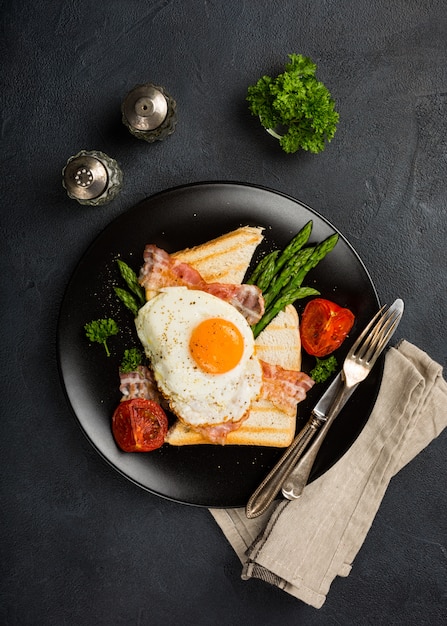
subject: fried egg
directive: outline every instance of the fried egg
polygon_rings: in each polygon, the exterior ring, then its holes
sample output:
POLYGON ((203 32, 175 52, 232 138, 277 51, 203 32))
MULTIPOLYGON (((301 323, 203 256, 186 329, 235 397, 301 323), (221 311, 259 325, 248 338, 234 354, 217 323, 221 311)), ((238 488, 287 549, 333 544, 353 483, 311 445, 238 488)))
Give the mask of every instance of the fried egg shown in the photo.
POLYGON ((233 306, 217 297, 199 290, 193 290, 183 287, 170 287, 161 291, 141 308, 136 319, 136 327, 139 338, 150 361, 158 387, 167 400, 173 413, 184 422, 194 427, 239 421, 249 409, 252 402, 260 393, 262 381, 262 368, 256 356, 252 330, 246 320, 233 306))

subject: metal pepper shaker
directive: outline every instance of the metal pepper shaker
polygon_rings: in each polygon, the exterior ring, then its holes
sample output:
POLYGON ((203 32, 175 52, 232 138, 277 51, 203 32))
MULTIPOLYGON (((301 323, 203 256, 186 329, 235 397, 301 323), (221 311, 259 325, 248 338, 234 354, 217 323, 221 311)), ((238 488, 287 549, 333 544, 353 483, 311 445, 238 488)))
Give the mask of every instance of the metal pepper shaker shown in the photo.
POLYGON ((122 187, 123 175, 121 170, 116 161, 101 151, 91 151, 81 150, 80 152, 69 158, 62 172, 63 179, 62 183, 69 197, 76 200, 81 204, 95 206, 106 204, 115 198, 122 187))
POLYGON ((128 94, 121 105, 122 121, 131 133, 136 137, 151 143, 157 140, 161 141, 174 132, 177 121, 176 102, 166 91, 163 87, 154 85, 150 83, 135 86, 128 94))

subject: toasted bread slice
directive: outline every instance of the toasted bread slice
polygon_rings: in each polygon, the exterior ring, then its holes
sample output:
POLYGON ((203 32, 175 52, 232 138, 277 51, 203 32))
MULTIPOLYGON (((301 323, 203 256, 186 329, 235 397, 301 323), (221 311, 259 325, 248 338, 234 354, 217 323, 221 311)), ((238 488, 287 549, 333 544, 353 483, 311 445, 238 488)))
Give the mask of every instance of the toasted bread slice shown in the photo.
POLYGON ((244 277, 254 252, 263 238, 261 227, 254 227, 244 226, 201 245, 174 253, 174 258, 191 265, 198 271, 207 283, 221 283, 240 284, 244 277))
MULTIPOLYGON (((296 412, 288 413, 276 407, 268 399, 258 399, 253 402, 248 417, 242 424, 240 428, 229 433, 226 441, 226 445, 254 445, 276 447, 287 447, 293 439, 296 425, 296 412)), ((290 305, 285 310, 279 313, 257 338, 255 343, 257 356, 264 361, 281 366, 286 369, 299 371, 301 366, 301 345, 298 324, 298 315, 296 309, 290 305)), ((209 443, 202 435, 178 420, 167 433, 166 442, 176 446, 209 443)))

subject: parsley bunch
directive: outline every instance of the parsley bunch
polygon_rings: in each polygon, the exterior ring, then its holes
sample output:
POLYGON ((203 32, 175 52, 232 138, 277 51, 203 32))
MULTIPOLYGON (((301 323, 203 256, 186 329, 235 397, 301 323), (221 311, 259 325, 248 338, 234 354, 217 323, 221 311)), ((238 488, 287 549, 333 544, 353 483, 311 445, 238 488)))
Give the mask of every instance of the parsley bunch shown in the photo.
POLYGON ((325 85, 316 79, 315 74, 317 67, 310 58, 295 54, 289 54, 290 62, 285 67, 285 72, 274 78, 265 75, 259 79, 257 83, 248 88, 247 99, 251 113, 259 117, 262 125, 267 129, 275 130, 278 126, 285 131, 278 136, 282 149, 287 153, 293 153, 301 148, 316 154, 324 150, 326 141, 330 142, 336 131, 340 115, 334 110, 335 103, 325 85))

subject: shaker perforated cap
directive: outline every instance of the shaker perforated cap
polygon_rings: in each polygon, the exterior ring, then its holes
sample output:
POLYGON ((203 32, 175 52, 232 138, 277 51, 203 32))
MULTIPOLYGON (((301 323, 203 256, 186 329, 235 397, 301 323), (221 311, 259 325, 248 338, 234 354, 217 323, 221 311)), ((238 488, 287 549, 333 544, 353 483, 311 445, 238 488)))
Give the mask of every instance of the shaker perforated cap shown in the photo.
POLYGON ((100 160, 90 155, 81 155, 68 162, 64 172, 64 181, 67 191, 76 198, 86 200, 96 198, 106 190, 108 182, 108 173, 106 168, 100 160))
POLYGON ((122 112, 129 125, 134 128, 141 131, 148 131, 156 129, 162 124, 166 117, 168 112, 168 103, 163 93, 152 84, 146 84, 135 87, 126 97, 122 106, 122 112))
POLYGON ((121 189, 123 178, 122 172, 117 162, 103 152, 96 150, 90 151, 82 150, 75 155, 69 158, 62 172, 62 183, 69 197, 76 200, 81 204, 95 206, 105 204, 115 198, 121 189))

